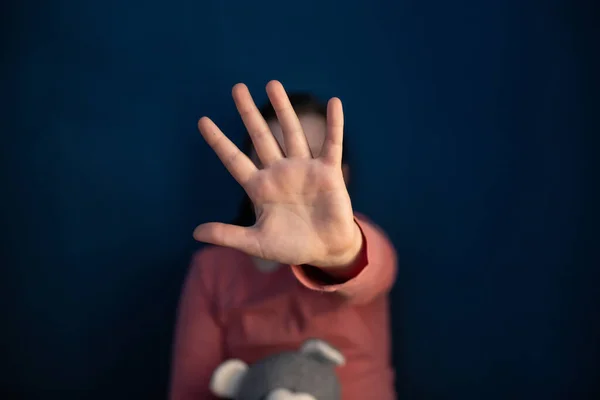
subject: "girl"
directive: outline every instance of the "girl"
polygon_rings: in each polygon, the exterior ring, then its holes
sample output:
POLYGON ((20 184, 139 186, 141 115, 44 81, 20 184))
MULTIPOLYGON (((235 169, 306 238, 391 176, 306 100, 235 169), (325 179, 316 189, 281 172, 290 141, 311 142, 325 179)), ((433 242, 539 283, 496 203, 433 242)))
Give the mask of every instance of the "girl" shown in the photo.
POLYGON ((210 377, 217 366, 226 359, 237 358, 249 363, 284 350, 296 350, 308 337, 324 339, 339 349, 346 357, 346 364, 338 369, 344 400, 395 399, 393 371, 390 364, 389 316, 387 295, 394 280, 396 268, 396 254, 390 242, 378 228, 362 216, 354 214, 346 186, 348 168, 343 162, 343 114, 341 101, 333 97, 325 107, 308 95, 297 94, 288 97, 280 82, 272 81, 266 86, 270 104, 258 110, 245 84, 238 84, 233 89, 233 98, 251 139, 247 155, 240 151, 209 118, 203 117, 198 124, 203 137, 247 194, 236 225, 209 223, 198 226, 194 232, 195 239, 210 244, 195 255, 182 293, 175 336, 170 397, 174 400, 199 400, 212 399, 209 389, 210 377))

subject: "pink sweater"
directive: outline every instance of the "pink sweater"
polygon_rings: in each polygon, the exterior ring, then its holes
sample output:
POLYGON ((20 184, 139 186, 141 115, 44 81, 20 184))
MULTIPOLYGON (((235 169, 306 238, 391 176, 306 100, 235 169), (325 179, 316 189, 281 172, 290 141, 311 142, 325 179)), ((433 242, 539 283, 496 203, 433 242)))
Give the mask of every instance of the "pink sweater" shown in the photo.
POLYGON ((393 370, 390 363, 389 315, 387 294, 393 283, 396 271, 396 256, 394 248, 382 232, 363 217, 357 216, 356 220, 362 231, 365 239, 361 261, 364 265, 356 276, 340 284, 328 284, 318 279, 319 271, 300 267, 280 268, 272 272, 261 272, 254 266, 250 257, 233 249, 218 247, 206 247, 195 255, 182 294, 175 335, 170 400, 197 400, 214 399, 208 388, 211 375, 217 366, 226 359, 237 358, 250 363, 277 352, 298 349, 304 340, 315 337, 325 340, 341 350, 346 358, 346 365, 337 369, 342 388, 342 400, 362 400, 366 399, 389 400, 395 399, 393 370))

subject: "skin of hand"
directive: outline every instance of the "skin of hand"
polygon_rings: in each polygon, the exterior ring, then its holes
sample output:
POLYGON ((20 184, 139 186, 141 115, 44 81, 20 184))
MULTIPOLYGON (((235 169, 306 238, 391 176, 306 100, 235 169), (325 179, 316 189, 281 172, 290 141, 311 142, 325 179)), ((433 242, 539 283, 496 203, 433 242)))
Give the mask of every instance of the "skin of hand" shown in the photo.
POLYGON ((332 97, 327 106, 327 132, 321 153, 313 158, 297 116, 281 83, 277 81, 267 83, 266 91, 283 131, 284 150, 280 147, 254 102, 247 87, 241 83, 233 86, 232 95, 238 111, 250 136, 263 168, 259 169, 208 117, 199 119, 198 127, 207 144, 212 148, 232 176, 244 189, 254 204, 257 218, 254 227, 245 227, 215 222, 200 224, 194 231, 194 238, 199 241, 234 248, 253 256, 292 265, 310 264, 334 273, 350 267, 359 254, 363 244, 362 233, 355 222, 351 203, 342 172, 343 110, 341 100, 332 97))

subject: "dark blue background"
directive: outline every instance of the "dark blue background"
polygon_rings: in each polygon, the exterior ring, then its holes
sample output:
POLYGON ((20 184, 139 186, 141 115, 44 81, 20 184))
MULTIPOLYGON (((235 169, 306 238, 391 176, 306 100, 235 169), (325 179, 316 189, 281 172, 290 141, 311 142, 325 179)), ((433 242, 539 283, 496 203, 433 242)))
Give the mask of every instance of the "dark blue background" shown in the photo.
POLYGON ((597 181, 594 176, 598 108, 595 11, 591 2, 513 1, 308 1, 286 3, 279 1, 26 1, 2 4, 2 120, 3 232, 3 278, 7 323, 2 326, 2 390, 19 398, 155 399, 165 398, 172 328, 178 294, 194 244, 190 232, 199 222, 233 218, 241 192, 196 132, 196 118, 210 114, 238 142, 243 134, 230 97, 231 85, 244 81, 262 102, 266 81, 279 78, 290 89, 312 90, 323 96, 339 95, 345 102, 349 141, 352 147, 355 206, 388 230, 400 254, 400 272, 393 296, 394 355, 401 399, 583 399, 598 396, 599 338, 597 181))

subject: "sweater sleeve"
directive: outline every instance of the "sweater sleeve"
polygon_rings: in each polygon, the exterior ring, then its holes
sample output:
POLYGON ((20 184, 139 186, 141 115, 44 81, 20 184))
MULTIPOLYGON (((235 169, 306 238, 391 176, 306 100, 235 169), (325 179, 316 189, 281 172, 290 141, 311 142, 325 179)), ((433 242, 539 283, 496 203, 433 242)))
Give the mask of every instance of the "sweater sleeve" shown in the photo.
POLYGON ((357 265, 358 275, 342 282, 333 283, 324 277, 324 271, 314 267, 292 266, 293 273, 302 284, 311 289, 324 292, 335 292, 343 296, 352 303, 366 304, 375 298, 388 292, 391 288, 395 279, 397 266, 397 258, 395 249, 382 230, 362 216, 355 214, 355 220, 363 235, 363 247, 357 261, 361 265, 357 265))
POLYGON ((212 262, 202 250, 194 259, 184 285, 180 301, 175 331, 169 400, 211 400, 216 398, 210 393, 209 384, 213 372, 223 360, 223 351, 222 330, 217 321, 214 304, 209 287, 206 283, 205 269, 201 268, 205 262, 212 262))

